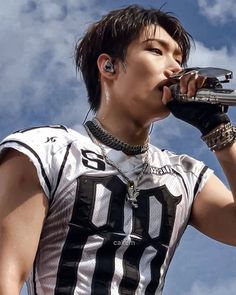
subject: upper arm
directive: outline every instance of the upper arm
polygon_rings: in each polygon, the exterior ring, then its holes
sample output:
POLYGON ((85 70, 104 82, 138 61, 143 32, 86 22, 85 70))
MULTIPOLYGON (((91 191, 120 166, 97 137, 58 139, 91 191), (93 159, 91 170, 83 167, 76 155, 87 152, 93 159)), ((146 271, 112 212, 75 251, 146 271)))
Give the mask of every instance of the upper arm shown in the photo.
POLYGON ((39 182, 35 168, 28 157, 14 150, 9 150, 1 160, 0 167, 0 273, 1 281, 4 287, 12 285, 13 282, 17 284, 20 289, 33 263, 37 249, 43 223, 47 210, 47 201, 39 182))
POLYGON ((235 204, 232 193, 228 190, 224 184, 213 174, 209 178, 205 185, 199 194, 195 198, 193 203, 191 216, 190 220, 190 224, 192 225, 203 233, 219 241, 232 245, 236 245, 236 232, 235 228, 236 224, 236 213, 235 204))

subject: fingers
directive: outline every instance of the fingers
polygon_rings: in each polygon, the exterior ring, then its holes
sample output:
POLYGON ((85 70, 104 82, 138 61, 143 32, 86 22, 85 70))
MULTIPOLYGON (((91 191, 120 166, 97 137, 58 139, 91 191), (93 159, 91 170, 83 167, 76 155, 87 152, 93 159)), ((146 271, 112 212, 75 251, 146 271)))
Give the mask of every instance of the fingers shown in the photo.
POLYGON ((189 97, 195 96, 197 90, 202 87, 206 79, 205 77, 201 76, 200 76, 196 73, 189 73, 189 74, 182 76, 182 78, 180 80, 180 92, 183 94, 185 94, 189 97))
POLYGON ((165 106, 172 98, 171 90, 166 86, 164 86, 163 89, 162 101, 165 106))

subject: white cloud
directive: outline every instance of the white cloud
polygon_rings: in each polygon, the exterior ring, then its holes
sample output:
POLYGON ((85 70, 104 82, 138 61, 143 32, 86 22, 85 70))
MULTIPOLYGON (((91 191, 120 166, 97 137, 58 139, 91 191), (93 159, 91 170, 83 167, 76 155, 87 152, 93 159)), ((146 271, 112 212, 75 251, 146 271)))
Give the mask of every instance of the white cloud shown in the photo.
POLYGON ((234 18, 236 18, 236 4, 235 0, 229 0, 225 1, 219 0, 198 0, 198 4, 200 8, 200 12, 207 17, 212 21, 216 22, 218 21, 222 23, 225 23, 230 20, 234 18))
MULTIPOLYGON (((76 0, 58 1, 54 0, 46 1, 24 0, 19 1, 9 0, 0 2, 0 15, 1 19, 0 34, 1 49, 0 62, 0 84, 5 86, 0 88, 0 116, 3 113, 17 117, 19 128, 26 118, 25 109, 41 111, 46 110, 44 119, 54 117, 54 121, 61 121, 74 124, 83 117, 88 107, 84 86, 76 78, 72 57, 75 42, 89 24, 94 20, 95 16, 103 14, 100 8, 96 6, 97 0, 76 0)), ((211 50, 197 42, 197 53, 193 54, 193 64, 198 66, 202 64, 232 68, 232 59, 225 47, 219 50, 211 50)), ((178 133, 177 129, 174 133, 178 133)))
MULTIPOLYGON (((236 47, 231 49, 230 52, 227 47, 223 47, 218 49, 212 48, 208 48, 203 44, 200 42, 196 41, 195 44, 195 49, 192 50, 189 61, 189 66, 193 66, 206 67, 210 66, 228 69, 236 73, 236 58, 235 60, 236 52, 236 47)), ((234 77, 230 84, 228 84, 227 87, 236 87, 236 80, 234 77)))
POLYGON ((216 295, 235 295, 236 285, 236 279, 234 278, 235 279, 226 280, 216 283, 211 282, 211 285, 207 285, 206 283, 200 282, 195 282, 190 290, 186 295, 192 294, 191 295, 216 295))
POLYGON ((23 0, 21 1, 9 0, 0 2, 0 15, 1 19, 0 34, 1 49, 0 62, 0 117, 4 113, 18 118, 18 122, 19 128, 25 119, 28 111, 37 113, 37 110, 46 110, 44 116, 59 122, 61 118, 66 122, 70 123, 84 115, 88 106, 86 103, 87 99, 84 88, 77 77, 73 63, 74 46, 77 40, 83 33, 88 24, 94 20, 95 15, 100 14, 100 8, 96 6, 96 0, 85 1, 87 0, 49 1, 41 1, 23 0), (64 106, 67 108, 67 114, 65 113, 64 106), (68 107, 72 108, 68 113, 68 107))

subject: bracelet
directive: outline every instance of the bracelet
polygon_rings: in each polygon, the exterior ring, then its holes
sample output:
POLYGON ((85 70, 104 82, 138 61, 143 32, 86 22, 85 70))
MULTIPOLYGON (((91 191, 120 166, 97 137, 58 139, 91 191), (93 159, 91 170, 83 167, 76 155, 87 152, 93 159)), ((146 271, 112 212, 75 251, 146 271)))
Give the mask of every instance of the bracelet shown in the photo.
POLYGON ((232 126, 233 125, 229 122, 223 126, 217 128, 205 135, 201 137, 203 141, 207 144, 211 151, 218 151, 223 149, 228 146, 233 144, 236 140, 236 127, 232 126))

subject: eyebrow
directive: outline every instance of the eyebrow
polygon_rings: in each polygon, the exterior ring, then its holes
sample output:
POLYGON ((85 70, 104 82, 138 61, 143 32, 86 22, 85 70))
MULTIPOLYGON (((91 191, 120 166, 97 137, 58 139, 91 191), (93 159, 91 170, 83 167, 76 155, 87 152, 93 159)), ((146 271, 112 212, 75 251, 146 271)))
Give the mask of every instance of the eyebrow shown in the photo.
MULTIPOLYGON (((170 47, 169 43, 162 39, 150 38, 149 38, 145 40, 141 43, 155 42, 159 43, 165 50, 170 51, 170 47)), ((183 55, 181 50, 179 49, 181 48, 175 48, 174 50, 174 54, 182 57, 182 55, 183 55)))

